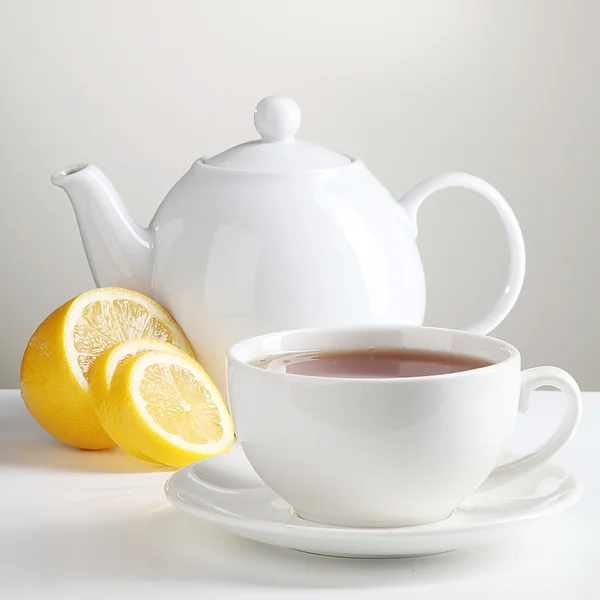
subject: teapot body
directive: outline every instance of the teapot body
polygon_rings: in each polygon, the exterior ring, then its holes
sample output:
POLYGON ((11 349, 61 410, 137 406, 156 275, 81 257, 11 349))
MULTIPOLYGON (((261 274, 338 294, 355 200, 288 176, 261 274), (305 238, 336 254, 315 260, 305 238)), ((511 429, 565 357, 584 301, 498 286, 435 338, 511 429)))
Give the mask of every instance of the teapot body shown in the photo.
POLYGON ((167 195, 150 225, 155 240, 150 294, 171 312, 187 334, 199 360, 225 394, 225 353, 232 344, 253 335, 293 328, 382 323, 422 324, 425 310, 425 285, 422 265, 411 224, 405 212, 360 160, 339 168, 278 174, 217 168, 198 160, 167 195))

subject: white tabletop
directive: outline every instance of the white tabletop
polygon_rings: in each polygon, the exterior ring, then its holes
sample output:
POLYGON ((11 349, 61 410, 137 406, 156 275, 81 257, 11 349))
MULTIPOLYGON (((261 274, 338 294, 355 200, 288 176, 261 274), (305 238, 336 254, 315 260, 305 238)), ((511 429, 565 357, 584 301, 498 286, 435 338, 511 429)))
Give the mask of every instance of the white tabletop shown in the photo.
MULTIPOLYGON (((359 560, 320 557, 269 547, 243 540, 172 508, 165 499, 162 487, 170 472, 149 467, 117 450, 100 452, 76 451, 54 441, 29 417, 16 391, 0 391, 0 598, 10 600, 49 598, 157 599, 172 598, 282 598, 447 599, 600 599, 600 431, 600 393, 585 393, 583 422, 572 444, 556 459, 584 480, 584 499, 567 513, 541 521, 528 530, 526 538, 420 559, 359 560)), ((560 417, 561 395, 554 392, 537 392, 528 415, 522 416, 511 448, 524 451, 543 439, 560 417)))

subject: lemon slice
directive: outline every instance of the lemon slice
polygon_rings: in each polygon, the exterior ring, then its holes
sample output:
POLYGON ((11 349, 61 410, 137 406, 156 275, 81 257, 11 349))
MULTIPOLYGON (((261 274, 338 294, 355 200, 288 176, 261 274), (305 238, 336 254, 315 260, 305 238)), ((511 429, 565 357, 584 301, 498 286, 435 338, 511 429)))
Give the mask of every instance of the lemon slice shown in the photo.
POLYGON ((101 404, 98 413, 106 430, 113 432, 116 440, 127 439, 137 449, 155 461, 173 467, 180 467, 201 459, 228 451, 234 439, 234 428, 226 407, 216 387, 202 367, 193 359, 182 354, 153 350, 125 359, 116 369, 110 388, 109 399, 101 404))
POLYGON ((119 288, 100 288, 85 293, 71 300, 53 312, 37 329, 28 343, 21 365, 21 393, 27 407, 34 418, 51 434, 65 443, 79 448, 98 449, 113 447, 114 443, 102 427, 96 415, 94 401, 88 385, 89 371, 93 363, 102 352, 125 340, 137 338, 153 338, 172 343, 191 354, 192 350, 183 332, 166 311, 155 302, 139 293, 119 288))
POLYGON ((119 343, 131 339, 150 338, 168 342, 183 349, 190 354, 194 354, 182 330, 162 307, 149 298, 139 293, 119 288, 101 288, 83 294, 74 300, 65 319, 65 337, 66 351, 69 362, 78 381, 83 388, 87 388, 87 375, 92 364, 101 353, 119 343))
POLYGON ((96 403, 96 411, 106 432, 119 447, 134 457, 151 462, 155 462, 132 445, 128 438, 119 438, 119 432, 106 428, 111 426, 111 420, 98 413, 110 409, 109 391, 113 375, 118 365, 126 358, 137 355, 150 350, 156 350, 181 354, 185 354, 181 349, 167 342, 153 339, 132 339, 120 343, 102 353, 92 365, 89 371, 89 385, 96 403))

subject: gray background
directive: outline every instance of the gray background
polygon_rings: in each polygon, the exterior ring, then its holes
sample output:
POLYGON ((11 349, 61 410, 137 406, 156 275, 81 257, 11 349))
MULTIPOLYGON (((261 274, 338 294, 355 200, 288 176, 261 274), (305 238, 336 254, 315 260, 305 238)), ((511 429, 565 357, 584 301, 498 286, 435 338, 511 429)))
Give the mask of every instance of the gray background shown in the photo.
MULTIPOLYGON (((304 113, 300 136, 361 158, 398 198, 421 178, 446 170, 466 170, 487 179, 508 198, 522 226, 528 253, 528 271, 522 296, 512 314, 494 333, 520 347, 526 365, 555 364, 572 372, 584 389, 600 389, 597 346, 600 318, 597 174, 600 155, 599 7, 593 0, 418 1, 280 0, 233 1, 85 0, 0 2, 1 143, 0 296, 0 387, 16 387, 22 350, 35 327, 53 308, 93 285, 68 197, 48 183, 52 171, 77 161, 96 162, 111 178, 136 217, 145 225, 166 193, 195 159, 254 137, 252 110, 264 95, 285 94, 297 99, 304 113)), ((427 323, 460 327, 486 308, 501 287, 506 266, 504 236, 491 208, 469 191, 447 191, 427 201, 421 213, 419 243, 429 279, 427 323)))

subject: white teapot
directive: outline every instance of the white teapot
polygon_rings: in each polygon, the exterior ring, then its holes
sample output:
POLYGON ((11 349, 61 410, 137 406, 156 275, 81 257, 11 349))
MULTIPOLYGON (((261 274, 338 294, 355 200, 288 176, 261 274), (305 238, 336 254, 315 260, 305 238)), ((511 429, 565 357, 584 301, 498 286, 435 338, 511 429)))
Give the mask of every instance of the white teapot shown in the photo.
POLYGON ((506 229, 510 261, 506 285, 492 309, 468 329, 485 334, 498 325, 511 310, 521 290, 525 271, 525 252, 521 230, 509 205, 490 184, 469 174, 455 173, 440 174, 416 185, 397 202, 361 161, 295 138, 301 120, 299 107, 292 99, 276 96, 263 99, 255 109, 254 122, 261 139, 241 144, 215 156, 198 159, 169 192, 147 228, 141 227, 128 213, 113 185, 95 165, 79 164, 62 169, 52 176, 51 182, 67 191, 74 207, 92 274, 98 286, 120 286, 145 293, 167 308, 188 335, 198 358, 224 393, 225 389, 225 354, 228 347, 246 337, 289 328, 382 323, 422 324, 425 310, 425 285, 423 269, 416 243, 418 210, 423 200, 440 189, 460 186, 477 191, 493 204, 506 229))

